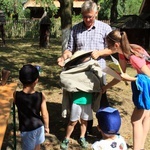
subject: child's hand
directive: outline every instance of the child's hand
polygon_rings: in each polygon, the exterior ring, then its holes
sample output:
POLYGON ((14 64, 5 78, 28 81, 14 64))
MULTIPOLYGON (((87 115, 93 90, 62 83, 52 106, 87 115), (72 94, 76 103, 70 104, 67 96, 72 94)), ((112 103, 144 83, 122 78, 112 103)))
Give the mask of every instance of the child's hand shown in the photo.
POLYGON ((45 128, 45 133, 49 133, 50 132, 49 128, 45 128))

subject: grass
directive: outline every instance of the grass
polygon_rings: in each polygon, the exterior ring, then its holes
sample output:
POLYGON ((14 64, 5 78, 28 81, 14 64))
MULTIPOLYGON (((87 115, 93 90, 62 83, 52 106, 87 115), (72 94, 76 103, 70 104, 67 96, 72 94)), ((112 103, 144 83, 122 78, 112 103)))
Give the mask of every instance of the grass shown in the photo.
MULTIPOLYGON (((36 39, 7 39, 6 42, 6 47, 0 47, 0 51, 1 69, 5 68, 11 71, 11 75, 9 81, 10 82, 15 82, 19 83, 18 89, 19 87, 20 89, 20 83, 18 77, 19 69, 25 64, 31 63, 32 64, 41 66, 41 72, 39 82, 37 86, 35 87, 40 91, 44 91, 48 97, 47 97, 49 102, 49 99, 50 101, 49 95, 51 96, 54 90, 57 93, 61 92, 60 91, 59 78, 59 74, 61 70, 61 69, 57 64, 57 59, 61 54, 61 41, 62 40, 54 38, 56 39, 51 38, 50 46, 48 49, 40 48, 39 47, 39 41, 36 39)), ((2 149, 6 149, 6 147, 12 147, 13 143, 12 136, 10 136, 10 130, 12 130, 12 117, 11 115, 9 122, 6 134, 5 136, 4 145, 2 149)), ((53 118, 54 116, 54 123, 59 121, 55 118, 56 114, 54 114, 55 110, 59 108, 61 112, 61 105, 57 106, 59 105, 55 103, 51 103, 47 102, 48 109, 50 109, 50 117, 53 118)), ((19 135, 17 138, 17 145, 19 145, 19 135)), ((18 121, 17 123, 17 129, 18 127, 18 121)), ((60 112, 57 111, 57 113, 62 113, 60 112)), ((53 136, 52 139, 54 139, 53 136)))
POLYGON ((32 39, 15 39, 11 40, 7 39, 6 42, 7 47, 0 47, 0 54, 1 64, 1 68, 3 68, 3 67, 11 71, 11 77, 14 81, 18 80, 18 72, 21 67, 25 64, 31 63, 35 65, 40 65, 42 70, 42 74, 40 80, 40 84, 41 84, 46 88, 52 88, 59 87, 59 83, 58 81, 59 77, 59 73, 61 69, 57 64, 57 59, 61 54, 61 43, 60 39, 49 39, 51 40, 51 44, 49 49, 40 49, 39 47, 38 40, 32 39))

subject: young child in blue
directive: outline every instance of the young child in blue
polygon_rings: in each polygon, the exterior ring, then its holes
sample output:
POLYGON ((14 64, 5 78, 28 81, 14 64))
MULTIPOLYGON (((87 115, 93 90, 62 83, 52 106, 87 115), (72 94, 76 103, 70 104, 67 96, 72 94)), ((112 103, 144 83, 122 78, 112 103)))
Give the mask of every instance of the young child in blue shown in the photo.
POLYGON ((96 141, 92 146, 92 150, 127 150, 127 146, 125 141, 124 139, 118 132, 120 128, 121 124, 121 118, 117 109, 110 107, 105 107, 107 108, 102 108, 97 111, 96 116, 98 123, 97 129, 101 132, 103 139, 99 140, 101 141, 96 141))
POLYGON ((35 87, 38 81, 39 76, 39 72, 37 68, 31 64, 27 64, 22 67, 19 72, 19 78, 23 85, 23 89, 20 91, 15 91, 14 94, 14 102, 17 107, 18 111, 19 123, 19 129, 21 133, 22 149, 23 150, 40 150, 40 144, 44 142, 45 138, 45 133, 43 132, 49 133, 49 117, 46 104, 46 99, 45 95, 41 92, 39 92, 35 91, 35 87))

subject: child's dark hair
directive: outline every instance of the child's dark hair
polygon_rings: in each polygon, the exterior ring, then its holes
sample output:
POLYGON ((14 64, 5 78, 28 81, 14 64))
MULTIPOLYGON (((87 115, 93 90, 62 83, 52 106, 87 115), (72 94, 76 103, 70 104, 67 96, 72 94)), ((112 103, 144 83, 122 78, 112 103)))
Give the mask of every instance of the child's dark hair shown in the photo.
POLYGON ((39 76, 39 72, 37 68, 34 66, 30 64, 26 64, 28 65, 25 65, 20 69, 19 74, 19 78, 23 85, 24 84, 31 84, 36 81, 36 80, 39 76))

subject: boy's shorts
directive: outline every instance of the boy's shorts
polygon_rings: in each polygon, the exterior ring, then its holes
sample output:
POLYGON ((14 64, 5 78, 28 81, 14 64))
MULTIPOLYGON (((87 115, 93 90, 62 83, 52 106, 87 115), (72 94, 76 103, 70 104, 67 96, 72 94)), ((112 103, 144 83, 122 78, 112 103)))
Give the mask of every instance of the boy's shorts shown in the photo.
POLYGON ((80 118, 87 121, 90 120, 94 119, 93 118, 92 110, 91 105, 92 104, 82 105, 75 104, 73 102, 71 110, 70 121, 76 121, 80 119, 80 118))
POLYGON ((34 150, 35 146, 40 144, 44 142, 45 141, 45 137, 44 126, 42 126, 32 131, 25 132, 21 132, 22 147, 22 150, 34 150))

